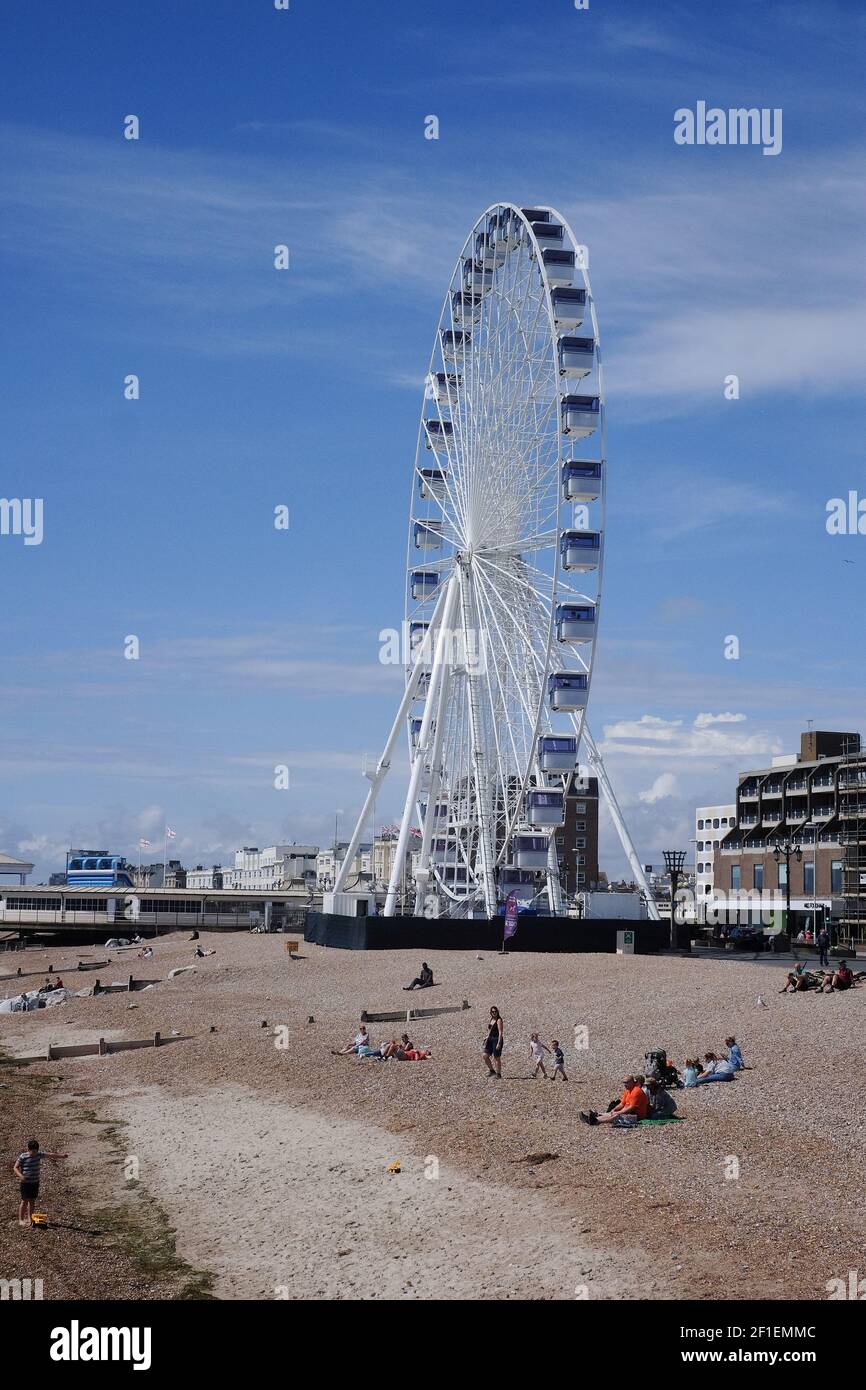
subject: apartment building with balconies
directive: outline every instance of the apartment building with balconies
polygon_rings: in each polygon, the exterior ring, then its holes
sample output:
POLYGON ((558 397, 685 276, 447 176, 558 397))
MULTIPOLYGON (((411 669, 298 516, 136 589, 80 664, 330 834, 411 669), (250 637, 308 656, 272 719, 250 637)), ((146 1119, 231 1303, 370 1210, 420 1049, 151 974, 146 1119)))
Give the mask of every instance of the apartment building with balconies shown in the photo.
MULTIPOLYGON (((749 896, 762 895, 765 903, 785 907, 790 893, 792 929, 803 925, 818 926, 823 920, 836 924, 845 935, 863 936, 863 912, 850 911, 855 875, 849 866, 853 854, 859 858, 866 815, 866 764, 858 734, 812 730, 801 734, 800 753, 772 759, 771 766, 740 773, 736 792, 735 823, 713 851, 713 900, 731 905, 749 896), (863 787, 863 813, 859 820, 856 812, 861 797, 852 798, 849 786, 863 787)), ((866 883, 862 899, 866 906, 866 883)))

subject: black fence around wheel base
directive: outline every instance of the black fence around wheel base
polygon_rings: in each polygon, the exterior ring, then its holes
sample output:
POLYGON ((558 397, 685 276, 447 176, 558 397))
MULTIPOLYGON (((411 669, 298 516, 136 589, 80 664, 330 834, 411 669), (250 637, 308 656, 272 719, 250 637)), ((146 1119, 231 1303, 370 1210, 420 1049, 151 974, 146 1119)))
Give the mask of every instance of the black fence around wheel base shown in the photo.
MULTIPOLYGON (((386 918, 361 916, 357 917, 311 912, 306 916, 305 941, 319 945, 352 950, 410 949, 415 950, 500 950, 503 942, 503 919, 430 919, 412 916, 386 918)), ((583 919, 520 916, 517 932, 507 943, 507 952, 616 952, 617 932, 633 932, 634 953, 645 954, 666 949, 670 944, 670 929, 667 923, 613 919, 583 919)))

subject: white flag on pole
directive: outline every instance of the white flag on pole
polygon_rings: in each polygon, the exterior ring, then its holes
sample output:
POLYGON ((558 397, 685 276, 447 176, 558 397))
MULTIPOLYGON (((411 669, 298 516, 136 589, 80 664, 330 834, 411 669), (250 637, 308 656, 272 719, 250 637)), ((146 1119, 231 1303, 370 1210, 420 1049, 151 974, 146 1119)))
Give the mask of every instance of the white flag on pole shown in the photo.
POLYGON ((166 826, 165 831, 165 835, 167 839, 172 839, 176 838, 176 832, 171 828, 166 826))
POLYGON ((147 849, 151 848, 151 843, 149 840, 141 838, 139 842, 139 847, 143 849, 147 849))

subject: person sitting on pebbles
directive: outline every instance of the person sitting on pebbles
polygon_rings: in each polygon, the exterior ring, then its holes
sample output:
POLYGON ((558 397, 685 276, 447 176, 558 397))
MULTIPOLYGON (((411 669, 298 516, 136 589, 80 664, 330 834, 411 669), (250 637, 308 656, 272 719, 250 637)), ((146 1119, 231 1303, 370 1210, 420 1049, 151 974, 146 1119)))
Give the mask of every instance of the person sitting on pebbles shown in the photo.
POLYGON ((426 962, 422 962, 421 969, 419 975, 414 978, 410 985, 403 987, 403 991, 411 991, 417 988, 425 988, 432 987, 434 983, 433 973, 432 970, 426 962))
POLYGON ((624 1079, 624 1088, 619 1102, 612 1102, 606 1114, 600 1114, 592 1110, 580 1113, 580 1120, 589 1125, 608 1124, 622 1128, 632 1128, 649 1115, 649 1100, 637 1077, 630 1075, 624 1079))
POLYGON ((832 992, 838 990, 846 990, 852 988, 855 982, 853 973, 848 966, 846 961, 842 959, 836 972, 827 974, 824 979, 819 992, 832 992))
POLYGON ((720 1059, 712 1052, 706 1052, 704 1068, 696 1078, 695 1084, 700 1085, 723 1081, 732 1081, 735 1076, 735 1067, 732 1061, 720 1059))
POLYGON ((781 993, 806 991, 815 985, 815 980, 812 974, 806 970, 805 965, 800 961, 794 971, 787 973, 786 984, 779 992, 781 993))
POLYGON ((354 1039, 346 1044, 343 1048, 338 1050, 332 1049, 332 1055, 340 1056, 349 1055, 353 1053, 358 1054, 362 1047, 369 1048, 370 1042, 368 1031, 366 1025, 361 1024, 359 1030, 354 1039))

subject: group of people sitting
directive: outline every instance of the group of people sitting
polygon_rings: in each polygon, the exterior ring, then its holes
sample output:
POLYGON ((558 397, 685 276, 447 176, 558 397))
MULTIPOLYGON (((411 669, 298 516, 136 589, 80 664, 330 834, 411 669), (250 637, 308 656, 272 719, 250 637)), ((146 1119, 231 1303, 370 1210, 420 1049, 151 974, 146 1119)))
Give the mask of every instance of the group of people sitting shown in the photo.
POLYGON ((848 990, 856 986, 866 975, 863 971, 854 974, 845 960, 841 960, 836 970, 808 970, 801 961, 792 972, 788 972, 785 986, 778 992, 782 993, 812 990, 823 993, 848 990))
POLYGON ((658 1076, 630 1075, 625 1078, 620 1099, 611 1101, 603 1115, 593 1110, 580 1112, 580 1119, 588 1125, 609 1124, 617 1128, 633 1128, 644 1121, 666 1122, 676 1118, 677 1104, 668 1087, 678 1086, 688 1088, 716 1081, 733 1081, 737 1071, 746 1068, 741 1051, 734 1036, 726 1038, 727 1056, 719 1059, 714 1052, 706 1052, 703 1063, 698 1059, 686 1059, 682 1080, 675 1068, 668 1064, 664 1053, 648 1054, 662 1059, 663 1064, 658 1076))
POLYGON ((36 991, 40 994, 45 994, 53 992, 64 987, 62 979, 58 976, 53 983, 49 977, 46 977, 44 984, 36 991))
POLYGON ((353 1054, 360 1058, 369 1058, 385 1061, 389 1060, 408 1061, 425 1060, 432 1057, 432 1053, 427 1049, 416 1047, 407 1034, 403 1033, 400 1039, 394 1038, 387 1042, 376 1047, 370 1039, 366 1025, 361 1024, 357 1035, 341 1049, 332 1049, 332 1055, 341 1056, 353 1054))
POLYGON ((739 1045, 733 1036, 725 1039, 728 1052, 726 1057, 719 1058, 714 1052, 705 1052, 703 1061, 699 1058, 687 1059, 684 1066, 682 1083, 685 1088, 721 1081, 732 1081, 738 1071, 745 1069, 745 1065, 739 1045))
POLYGON ((643 1121, 653 1119, 674 1118, 677 1107, 674 1098, 657 1080, 639 1074, 626 1076, 623 1084, 624 1088, 619 1101, 611 1101, 603 1115, 593 1110, 579 1112, 581 1120, 588 1125, 610 1124, 618 1128, 633 1128, 643 1121))

